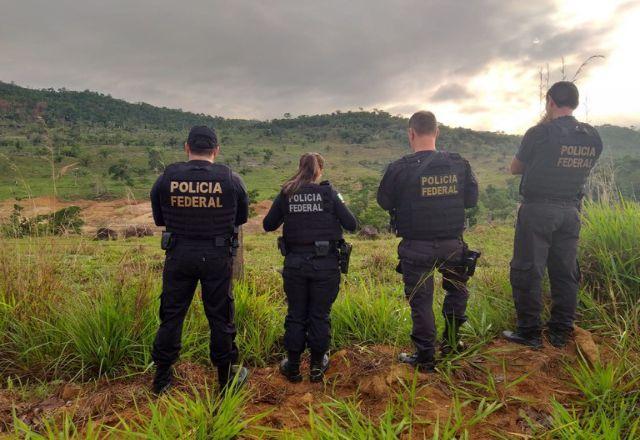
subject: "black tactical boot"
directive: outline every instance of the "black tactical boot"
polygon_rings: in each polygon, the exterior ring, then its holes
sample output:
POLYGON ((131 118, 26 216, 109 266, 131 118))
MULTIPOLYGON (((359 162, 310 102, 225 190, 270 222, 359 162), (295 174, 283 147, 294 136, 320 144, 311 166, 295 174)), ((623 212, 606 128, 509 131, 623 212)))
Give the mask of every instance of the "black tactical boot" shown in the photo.
POLYGON ((573 329, 563 329, 550 326, 549 327, 546 332, 546 338, 549 343, 553 346, 557 348, 564 348, 573 335, 573 329))
POLYGON ((327 370, 329 366, 329 356, 325 353, 311 353, 310 374, 310 382, 320 382, 324 379, 324 374, 327 370))
POLYGON ((442 338, 440 342, 440 353, 442 357, 446 357, 453 353, 458 353, 464 351, 465 345, 460 341, 459 334, 460 327, 465 323, 462 321, 447 318, 445 322, 445 327, 442 338))
POLYGON ((249 372, 247 368, 236 365, 226 364, 218 365, 218 379, 221 391, 224 392, 234 383, 235 388, 240 388, 248 381, 249 372), (235 377, 235 384, 233 381, 235 377))
POLYGON ((279 370, 282 375, 286 377, 288 381, 293 383, 297 383, 301 382, 303 378, 300 372, 300 352, 292 352, 290 351, 287 358, 286 358, 281 361, 279 370))
POLYGON ((172 384, 173 374, 173 368, 170 366, 163 366, 156 366, 156 370, 152 386, 152 390, 154 394, 159 395, 165 393, 170 388, 172 384))
POLYGON ((511 342, 531 347, 535 349, 541 349, 543 345, 541 336, 539 332, 535 333, 525 333, 518 330, 514 331, 507 331, 502 332, 503 337, 511 342))
POLYGON ((399 353, 398 360, 403 363, 406 363, 417 369, 418 371, 425 372, 435 372, 435 361, 433 355, 428 355, 424 353, 417 352, 412 354, 404 353, 399 353))

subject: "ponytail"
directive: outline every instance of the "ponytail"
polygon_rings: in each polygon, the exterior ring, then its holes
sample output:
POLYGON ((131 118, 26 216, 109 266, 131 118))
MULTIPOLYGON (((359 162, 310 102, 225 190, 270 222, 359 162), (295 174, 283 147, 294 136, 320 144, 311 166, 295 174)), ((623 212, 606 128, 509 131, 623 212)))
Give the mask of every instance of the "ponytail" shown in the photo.
POLYGON ((324 167, 324 158, 318 153, 306 153, 301 156, 299 163, 299 168, 296 174, 283 184, 282 189, 285 196, 289 196, 295 193, 304 185, 313 182, 321 173, 324 167))

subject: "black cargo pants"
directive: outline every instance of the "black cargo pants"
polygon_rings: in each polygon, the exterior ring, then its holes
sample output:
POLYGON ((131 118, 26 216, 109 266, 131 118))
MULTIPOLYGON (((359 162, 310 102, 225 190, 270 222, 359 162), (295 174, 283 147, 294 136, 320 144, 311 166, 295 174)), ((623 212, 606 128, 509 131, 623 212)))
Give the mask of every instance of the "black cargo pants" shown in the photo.
POLYGON ((575 317, 579 279, 579 270, 577 262, 577 251, 580 228, 580 217, 577 202, 559 203, 523 203, 519 208, 515 234, 513 258, 511 262, 510 278, 517 317, 517 326, 519 331, 525 334, 538 335, 542 328, 540 316, 543 310, 542 285, 545 270, 547 268, 550 282, 552 306, 550 319, 548 325, 550 329, 558 331, 571 331, 575 317))
POLYGON ((303 352, 307 346, 313 353, 323 354, 328 350, 330 342, 330 311, 339 291, 340 281, 340 274, 337 256, 331 255, 324 257, 317 257, 309 253, 291 253, 286 256, 283 272, 283 283, 288 305, 288 309, 285 321, 285 331, 284 342, 286 351, 303 352))
POLYGON ((443 275, 442 287, 446 292, 444 300, 442 313, 446 320, 460 325, 466 321, 466 309, 468 297, 466 269, 461 266, 464 250, 464 242, 460 239, 422 240, 413 240, 403 239, 398 248, 406 296, 410 304, 413 327, 411 337, 417 351, 431 357, 435 355, 435 348, 437 333, 433 308, 433 299, 434 287, 433 274, 436 269, 443 275))
POLYGON ((231 288, 232 262, 228 247, 216 247, 210 242, 177 239, 173 248, 167 251, 164 268, 160 310, 160 324, 152 350, 152 357, 157 366, 168 366, 174 363, 178 358, 181 347, 181 337, 184 320, 193 298, 198 281, 201 283, 204 311, 210 327, 210 357, 213 365, 224 365, 237 362, 238 351, 234 341, 236 333, 234 322, 234 301, 231 288))

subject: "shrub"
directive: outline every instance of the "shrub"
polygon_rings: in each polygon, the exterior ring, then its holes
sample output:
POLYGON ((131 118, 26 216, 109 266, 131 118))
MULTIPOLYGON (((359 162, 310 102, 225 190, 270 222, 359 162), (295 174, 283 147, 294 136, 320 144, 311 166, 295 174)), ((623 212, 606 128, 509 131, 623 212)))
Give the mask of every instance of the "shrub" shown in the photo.
POLYGON ((584 215, 584 224, 581 236, 581 260, 583 264, 582 272, 586 283, 594 292, 600 295, 608 295, 612 301, 617 302, 624 301, 634 305, 640 298, 640 241, 637 236, 640 229, 640 204, 623 200, 610 206, 602 203, 592 203, 586 205, 584 215))
POLYGON ((8 220, 0 229, 5 237, 18 238, 29 236, 62 235, 71 233, 75 234, 79 233, 84 222, 80 216, 80 208, 76 206, 72 206, 64 208, 49 214, 44 214, 31 218, 27 218, 22 215, 23 208, 15 203, 13 211, 8 220))

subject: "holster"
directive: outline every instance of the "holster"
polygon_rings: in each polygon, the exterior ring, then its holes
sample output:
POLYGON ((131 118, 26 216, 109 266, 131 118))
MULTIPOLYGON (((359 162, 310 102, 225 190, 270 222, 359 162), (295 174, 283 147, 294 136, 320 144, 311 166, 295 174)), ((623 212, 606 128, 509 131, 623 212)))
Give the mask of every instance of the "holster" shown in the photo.
POLYGON ((239 227, 235 225, 234 230, 234 231, 231 237, 230 242, 230 254, 231 256, 235 256, 237 255, 237 251, 240 245, 239 240, 239 227))
POLYGON ((466 269, 466 275, 470 277, 474 275, 476 269, 477 261, 481 257, 481 252, 477 251, 470 250, 465 246, 463 257, 463 265, 466 269))
POLYGON ((350 257, 352 250, 352 245, 344 240, 340 240, 338 243, 338 257, 340 269, 341 273, 347 274, 349 269, 350 257))
POLYGON ((396 210, 394 209, 390 211, 389 210, 390 222, 390 228, 391 232, 397 235, 397 217, 396 210))
POLYGON ((161 249, 166 251, 172 248, 174 243, 173 238, 172 232, 167 231, 163 231, 161 237, 161 249))
POLYGON ((278 249, 279 249, 282 256, 286 256, 287 254, 287 250, 286 243, 284 239, 284 237, 280 236, 282 237, 278 237, 277 242, 278 249))

